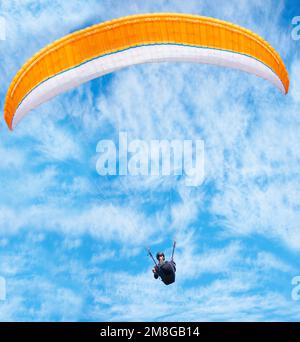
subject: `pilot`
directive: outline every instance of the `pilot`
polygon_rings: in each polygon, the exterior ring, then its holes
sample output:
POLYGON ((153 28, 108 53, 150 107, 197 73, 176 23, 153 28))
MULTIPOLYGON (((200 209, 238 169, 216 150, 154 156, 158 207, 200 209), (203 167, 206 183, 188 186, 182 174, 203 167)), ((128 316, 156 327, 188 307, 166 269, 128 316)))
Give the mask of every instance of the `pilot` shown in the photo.
POLYGON ((156 257, 158 261, 158 266, 156 266, 152 269, 153 275, 154 273, 154 277, 156 280, 159 276, 159 268, 165 264, 165 256, 163 252, 158 252, 156 255, 156 257))

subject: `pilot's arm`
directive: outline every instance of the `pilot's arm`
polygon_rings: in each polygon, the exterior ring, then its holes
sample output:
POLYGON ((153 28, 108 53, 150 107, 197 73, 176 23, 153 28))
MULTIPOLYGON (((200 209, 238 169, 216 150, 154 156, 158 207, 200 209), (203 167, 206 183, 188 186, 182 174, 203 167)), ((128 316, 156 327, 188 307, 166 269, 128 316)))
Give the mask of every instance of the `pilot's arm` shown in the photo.
POLYGON ((157 279, 158 279, 159 276, 157 272, 157 267, 155 267, 152 269, 153 275, 154 273, 154 278, 157 279))

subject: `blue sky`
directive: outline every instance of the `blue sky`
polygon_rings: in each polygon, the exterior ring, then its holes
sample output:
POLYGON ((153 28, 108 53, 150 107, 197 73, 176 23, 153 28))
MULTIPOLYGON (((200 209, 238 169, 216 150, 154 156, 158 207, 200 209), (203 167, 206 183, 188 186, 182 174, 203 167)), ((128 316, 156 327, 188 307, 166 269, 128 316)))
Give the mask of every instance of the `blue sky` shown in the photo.
POLYGON ((0 301, 0 321, 150 321, 163 320, 220 321, 241 320, 270 321, 274 320, 295 321, 300 320, 300 303, 291 299, 292 278, 299 275, 300 237, 300 154, 299 81, 297 77, 300 71, 299 53, 300 41, 291 40, 292 18, 300 15, 300 7, 296 1, 149 1, 32 1, 0 0, 0 13, 6 22, 6 41, 0 41, 1 76, 0 105, 3 109, 5 95, 12 78, 25 61, 43 46, 64 35, 92 24, 130 14, 150 12, 181 12, 216 17, 251 29, 270 42, 282 57, 289 71, 291 82, 290 93, 285 97, 265 81, 238 71, 184 63, 167 63, 131 67, 90 82, 57 97, 30 113, 11 134, 7 129, 4 120, 0 120, 0 276, 6 279, 6 301, 0 301), (198 188, 186 187, 182 181, 173 177, 99 177, 95 167, 97 158, 96 147, 100 139, 117 139, 119 131, 125 131, 132 139, 203 139, 205 143, 205 182, 198 188), (154 251, 163 249, 169 254, 173 239, 177 240, 176 260, 178 268, 176 283, 167 287, 152 278, 150 261, 143 246, 150 245, 154 251))

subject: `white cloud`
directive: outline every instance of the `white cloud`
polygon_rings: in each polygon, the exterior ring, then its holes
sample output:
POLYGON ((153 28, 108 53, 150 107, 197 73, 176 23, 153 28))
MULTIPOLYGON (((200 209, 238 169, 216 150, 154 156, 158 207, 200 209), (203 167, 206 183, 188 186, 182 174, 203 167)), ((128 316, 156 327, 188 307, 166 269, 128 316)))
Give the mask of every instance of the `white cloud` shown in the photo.
POLYGON ((257 256, 257 260, 255 260, 256 267, 258 267, 262 269, 272 269, 279 270, 283 272, 296 272, 296 270, 292 267, 281 260, 272 254, 270 253, 265 252, 261 251, 263 252, 259 252, 257 256))
POLYGON ((7 232, 7 235, 15 234, 29 227, 38 232, 57 232, 72 236, 88 234, 102 241, 113 241, 131 245, 139 245, 143 243, 157 230, 143 214, 132 209, 119 206, 109 205, 105 205, 93 206, 89 208, 68 211, 68 207, 59 209, 48 206, 36 205, 17 212, 11 208, 2 208, 0 219, 0 227, 2 232, 7 232))

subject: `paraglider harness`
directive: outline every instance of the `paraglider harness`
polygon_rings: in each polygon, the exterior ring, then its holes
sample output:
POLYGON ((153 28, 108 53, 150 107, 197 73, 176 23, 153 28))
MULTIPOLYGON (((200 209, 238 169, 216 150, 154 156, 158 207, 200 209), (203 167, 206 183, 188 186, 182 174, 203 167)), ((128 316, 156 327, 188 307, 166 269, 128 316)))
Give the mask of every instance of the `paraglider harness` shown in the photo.
POLYGON ((175 263, 173 259, 174 257, 174 253, 176 245, 176 241, 174 241, 173 246, 172 255, 170 261, 166 261, 162 264, 157 264, 149 248, 147 248, 148 252, 148 254, 151 258, 155 264, 155 268, 154 277, 157 279, 159 276, 165 285, 168 285, 174 282, 175 282, 176 263, 175 263))

